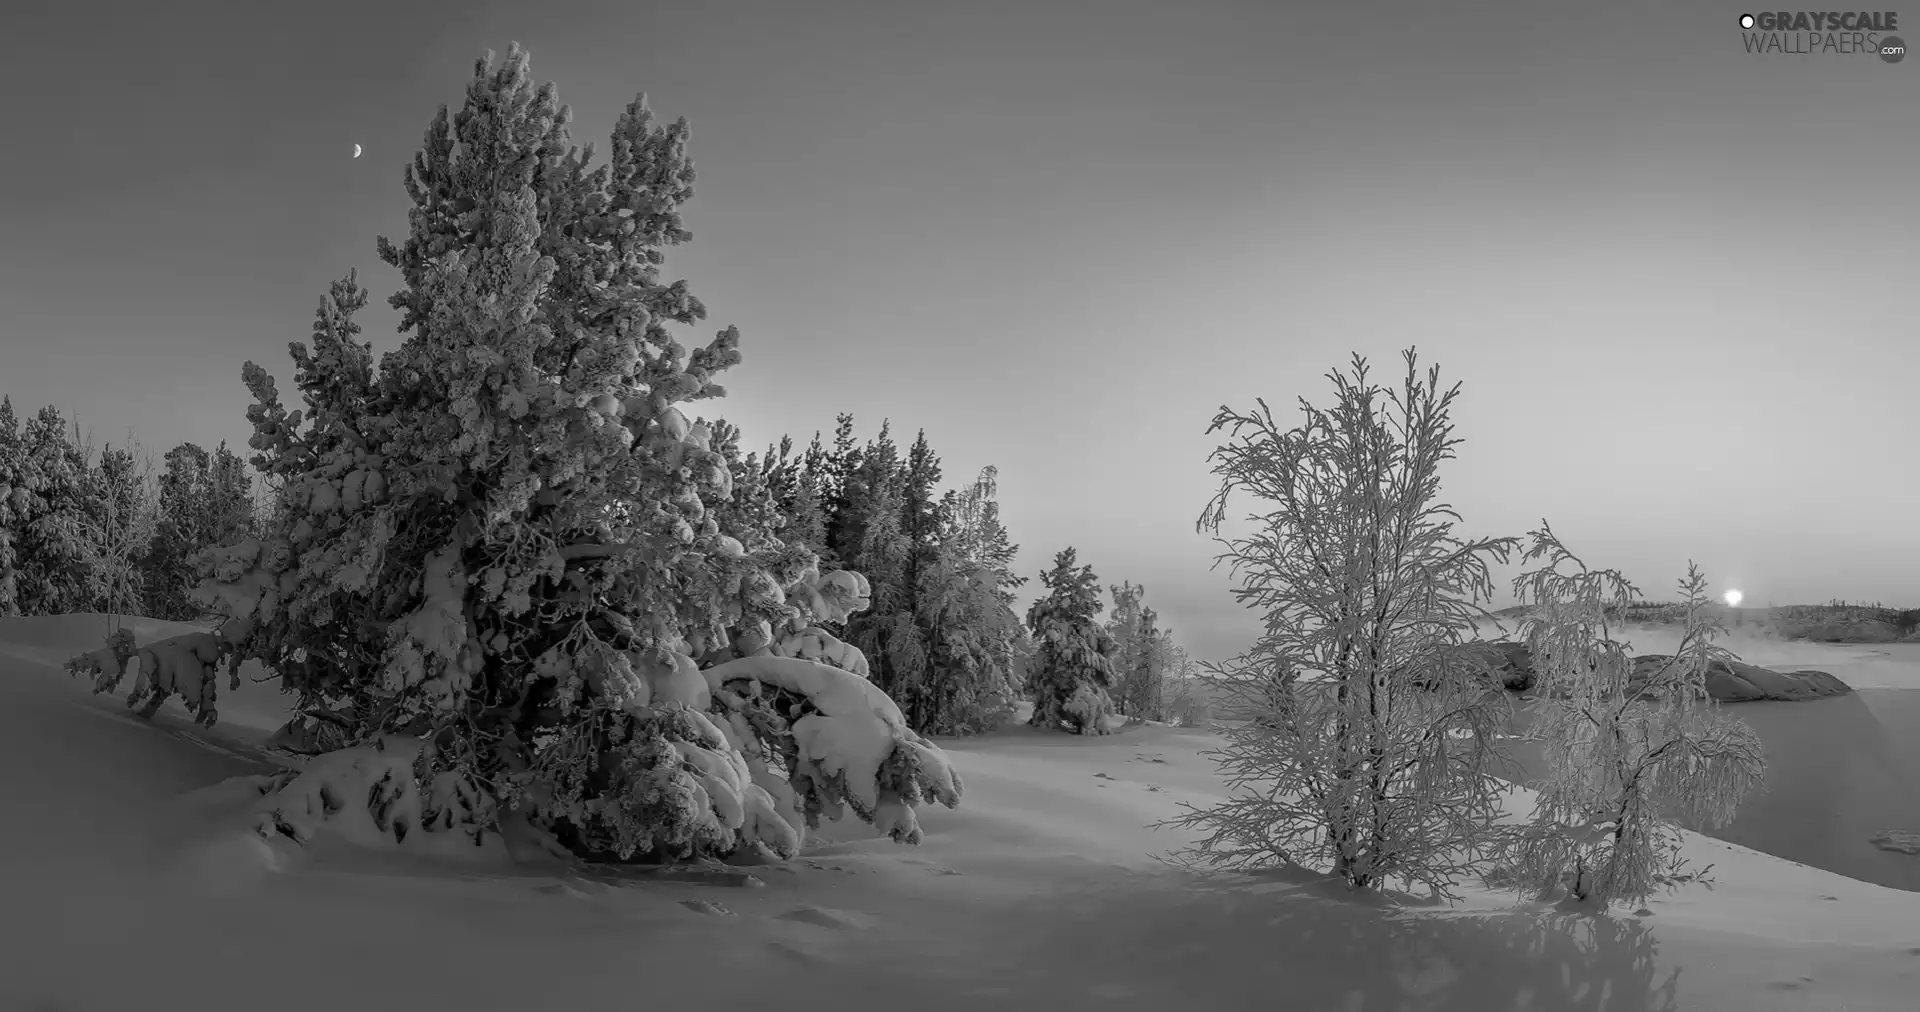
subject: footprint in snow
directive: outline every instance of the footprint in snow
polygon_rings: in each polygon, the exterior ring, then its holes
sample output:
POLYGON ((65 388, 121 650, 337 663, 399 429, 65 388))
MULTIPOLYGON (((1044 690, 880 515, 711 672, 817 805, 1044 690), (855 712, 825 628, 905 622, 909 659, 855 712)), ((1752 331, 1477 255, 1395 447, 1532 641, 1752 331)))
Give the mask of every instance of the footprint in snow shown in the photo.
POLYGON ((728 917, 735 916, 734 912, 719 903, 700 899, 686 899, 679 901, 681 905, 696 912, 713 916, 728 917))
POLYGON ((824 957, 803 947, 784 940, 773 940, 766 943, 768 948, 776 952, 804 963, 813 964, 824 962, 824 957))
POLYGON ((1096 778, 1111 780, 1115 779, 1105 772, 1097 772, 1091 775, 1096 778))
POLYGON ((779 919, 837 930, 855 930, 873 927, 876 920, 870 916, 856 912, 809 906, 803 906, 775 916, 779 919))

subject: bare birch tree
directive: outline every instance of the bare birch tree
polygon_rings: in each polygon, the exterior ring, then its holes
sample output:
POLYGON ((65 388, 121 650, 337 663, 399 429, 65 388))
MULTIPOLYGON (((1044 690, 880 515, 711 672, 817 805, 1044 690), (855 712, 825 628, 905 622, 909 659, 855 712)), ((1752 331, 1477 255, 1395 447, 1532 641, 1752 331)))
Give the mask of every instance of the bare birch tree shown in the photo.
POLYGON ((1714 828, 1729 822, 1741 801, 1765 780, 1764 746, 1748 724, 1728 716, 1707 692, 1707 673, 1732 656, 1713 641, 1725 631, 1707 594, 1707 580, 1693 563, 1678 585, 1686 615, 1682 643, 1672 658, 1638 664, 1607 621, 1641 596, 1617 570, 1592 570, 1565 548, 1545 521, 1531 536, 1524 560, 1542 563, 1515 578, 1514 592, 1529 609, 1519 624, 1537 673, 1532 734, 1546 742, 1547 769, 1531 821, 1514 832, 1508 844, 1508 870, 1519 888, 1601 906, 1643 899, 1682 871, 1679 830, 1666 819, 1690 817, 1714 828))
POLYGON ((1456 512, 1439 500, 1440 468, 1458 446, 1449 413, 1460 386, 1441 389, 1437 367, 1422 374, 1410 349, 1398 390, 1369 383, 1366 361, 1355 355, 1350 375, 1330 374, 1337 396, 1330 411, 1300 401, 1304 423, 1282 432, 1264 401, 1251 414, 1222 409, 1211 427, 1232 437, 1211 456, 1221 485, 1197 525, 1226 547, 1219 557, 1238 576, 1237 601, 1262 615, 1264 632, 1250 650, 1223 666, 1209 666, 1228 697, 1219 716, 1235 723, 1215 757, 1230 787, 1230 799, 1164 823, 1208 834, 1198 845, 1174 856, 1191 864, 1232 870, 1284 864, 1330 871, 1356 889, 1403 882, 1448 895, 1501 814, 1490 760, 1509 705, 1453 646, 1483 617, 1492 590, 1487 560, 1505 560, 1516 538, 1465 540, 1455 534, 1456 512), (1258 504, 1246 517, 1254 532, 1242 537, 1221 536, 1231 498, 1244 493, 1258 504))

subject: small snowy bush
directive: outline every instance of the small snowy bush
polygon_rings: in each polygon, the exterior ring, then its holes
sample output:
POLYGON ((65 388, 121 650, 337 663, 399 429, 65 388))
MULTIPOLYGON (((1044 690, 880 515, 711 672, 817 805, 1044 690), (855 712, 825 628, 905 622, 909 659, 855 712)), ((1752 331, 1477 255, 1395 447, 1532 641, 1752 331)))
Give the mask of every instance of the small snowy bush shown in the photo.
POLYGON ((1437 368, 1422 378, 1410 350, 1399 391, 1370 384, 1365 360, 1355 357, 1352 376, 1332 374, 1338 400, 1330 411, 1302 402, 1303 424, 1281 430, 1263 401, 1255 414, 1222 409, 1211 427, 1233 437, 1212 455, 1221 485, 1199 526, 1219 534, 1232 495, 1248 494, 1258 503, 1247 537, 1220 539, 1239 582, 1236 598, 1262 614, 1265 632, 1248 652, 1216 671, 1229 743, 1214 755, 1231 787, 1228 801, 1188 811, 1168 824, 1206 833, 1199 845, 1178 856, 1194 864, 1235 870, 1288 865, 1330 871, 1356 889, 1407 881, 1444 894, 1466 873, 1499 819, 1499 786, 1490 766, 1506 700, 1466 668, 1455 649, 1491 594, 1487 559, 1505 559, 1512 539, 1462 540, 1454 534, 1455 513, 1439 500, 1439 469, 1456 447, 1449 414, 1459 386, 1441 391, 1437 368))
POLYGON ((1537 670, 1534 734, 1545 741, 1548 768, 1531 821, 1510 835, 1503 869, 1516 887, 1598 905, 1643 899, 1680 872, 1680 833, 1666 818, 1693 818, 1717 828, 1731 819, 1743 798, 1763 783, 1766 768, 1763 744, 1747 724, 1731 717, 1707 694, 1706 672, 1731 656, 1713 641, 1722 631, 1705 579, 1694 565, 1680 584, 1684 637, 1674 656, 1642 682, 1635 680, 1636 660, 1609 627, 1609 615, 1627 614, 1640 594, 1618 571, 1588 569, 1542 522, 1524 558, 1543 563, 1515 578, 1514 591, 1522 603, 1533 605, 1520 623, 1537 670))
POLYGON ((625 859, 796 852, 804 828, 847 808, 902 841, 920 838, 912 806, 929 799, 953 806, 962 789, 939 750, 907 730, 892 702, 865 681, 866 658, 818 627, 866 608, 871 589, 857 573, 820 573, 813 553, 772 536, 767 509, 742 507, 729 460, 706 422, 690 421, 677 405, 724 394, 715 377, 741 358, 733 328, 689 354, 668 330, 706 315, 684 283, 660 280, 664 249, 688 240, 679 212, 693 181, 685 121, 662 127, 639 98, 619 118, 606 164, 568 143, 568 114, 549 85, 534 87, 517 44, 501 68, 481 60, 458 115, 441 110, 405 177, 413 203, 407 240, 378 247, 406 284, 391 300, 409 336, 377 364, 353 317, 369 298, 351 273, 323 298, 310 341, 290 346, 302 406, 290 409, 263 368, 246 364, 255 465, 270 478, 278 506, 262 535, 204 552, 198 599, 228 617, 227 637, 301 697, 302 718, 341 728, 329 736, 310 724, 283 729, 282 740, 347 743, 355 754, 393 736, 414 740, 408 789, 466 796, 459 822, 472 831, 512 812, 572 852, 625 859))

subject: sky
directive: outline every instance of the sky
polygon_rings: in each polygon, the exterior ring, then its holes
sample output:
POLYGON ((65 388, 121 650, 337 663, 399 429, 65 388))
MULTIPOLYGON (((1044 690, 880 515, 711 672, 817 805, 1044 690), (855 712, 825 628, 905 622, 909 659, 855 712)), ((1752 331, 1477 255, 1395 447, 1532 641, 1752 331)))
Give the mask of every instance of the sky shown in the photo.
POLYGON ((26 411, 52 402, 106 441, 130 432, 149 448, 246 440, 244 360, 288 377, 287 342, 304 339, 327 283, 356 267, 376 298, 362 319, 378 351, 399 343, 385 298, 399 278, 375 256, 375 235, 405 236, 402 172, 439 104, 458 104, 477 57, 519 40, 574 113, 575 142, 604 141, 620 108, 641 91, 661 116, 690 120, 697 193, 685 212, 694 241, 669 253, 666 275, 686 278, 710 314, 686 345, 737 324, 746 354, 716 412, 743 426, 749 448, 855 416, 861 434, 925 430, 953 485, 996 465, 1005 518, 1030 575, 1070 544, 1107 584, 1134 581, 1195 656, 1220 660, 1246 647, 1257 629, 1194 523, 1212 492, 1207 426, 1220 406, 1327 404, 1328 373, 1359 352, 1390 380, 1406 346, 1464 385, 1454 416, 1463 443, 1442 484, 1468 535, 1523 534, 1543 518, 1591 564, 1618 568, 1660 600, 1692 560, 1751 604, 1867 600, 1920 604, 1920 341, 1914 187, 1920 156, 1920 59, 1745 52, 1735 6, 1718 3, 1301 4, 1180 2, 758 3, 94 3, 78 0, 10 13, 0 40, 0 131, 0 389, 26 411))

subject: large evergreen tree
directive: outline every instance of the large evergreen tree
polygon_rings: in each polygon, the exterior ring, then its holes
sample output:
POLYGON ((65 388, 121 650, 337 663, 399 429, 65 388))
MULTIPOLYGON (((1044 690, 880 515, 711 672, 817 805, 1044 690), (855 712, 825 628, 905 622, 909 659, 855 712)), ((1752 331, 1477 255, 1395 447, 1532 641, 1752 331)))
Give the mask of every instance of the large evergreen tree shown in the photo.
POLYGON ((1102 608, 1100 584, 1090 565, 1078 565, 1076 549, 1069 547, 1056 555, 1052 568, 1040 576, 1047 593, 1032 603, 1025 620, 1036 644, 1030 663, 1027 685, 1035 703, 1030 723, 1045 728, 1064 726, 1082 735, 1108 734, 1105 718, 1114 714, 1112 701, 1114 638, 1097 620, 1102 608))
MULTIPOLYGON (((535 86, 517 45, 501 67, 482 60, 456 116, 441 110, 405 179, 413 203, 407 240, 378 246, 406 283, 392 299, 408 337, 377 365, 353 318, 368 298, 351 273, 323 298, 310 343, 291 347, 303 409, 288 410, 264 369, 247 364, 257 465, 279 489, 284 506, 266 535, 208 555, 204 596, 232 617, 226 632, 309 704, 343 715, 360 743, 408 735, 400 775, 438 816, 430 830, 516 828, 583 853, 664 859, 749 848, 792 855, 803 827, 847 807, 899 840, 920 838, 911 807, 929 798, 956 804, 960 788, 937 750, 907 729, 895 705, 858 676, 866 661, 807 622, 840 621, 865 606, 869 586, 855 573, 818 574, 810 555, 755 527, 754 511, 715 509, 735 494, 735 470, 707 424, 690 424, 676 405, 722 395, 715 376, 741 359, 733 328, 688 353, 671 331, 706 315, 685 284, 660 279, 665 250, 688 240, 679 210, 693 190, 685 121, 662 126, 638 98, 619 116, 606 165, 568 143, 567 116, 551 85, 535 86)), ((326 771, 284 785, 322 811, 326 771)), ((274 815, 296 837, 310 820, 296 797, 274 815)))

